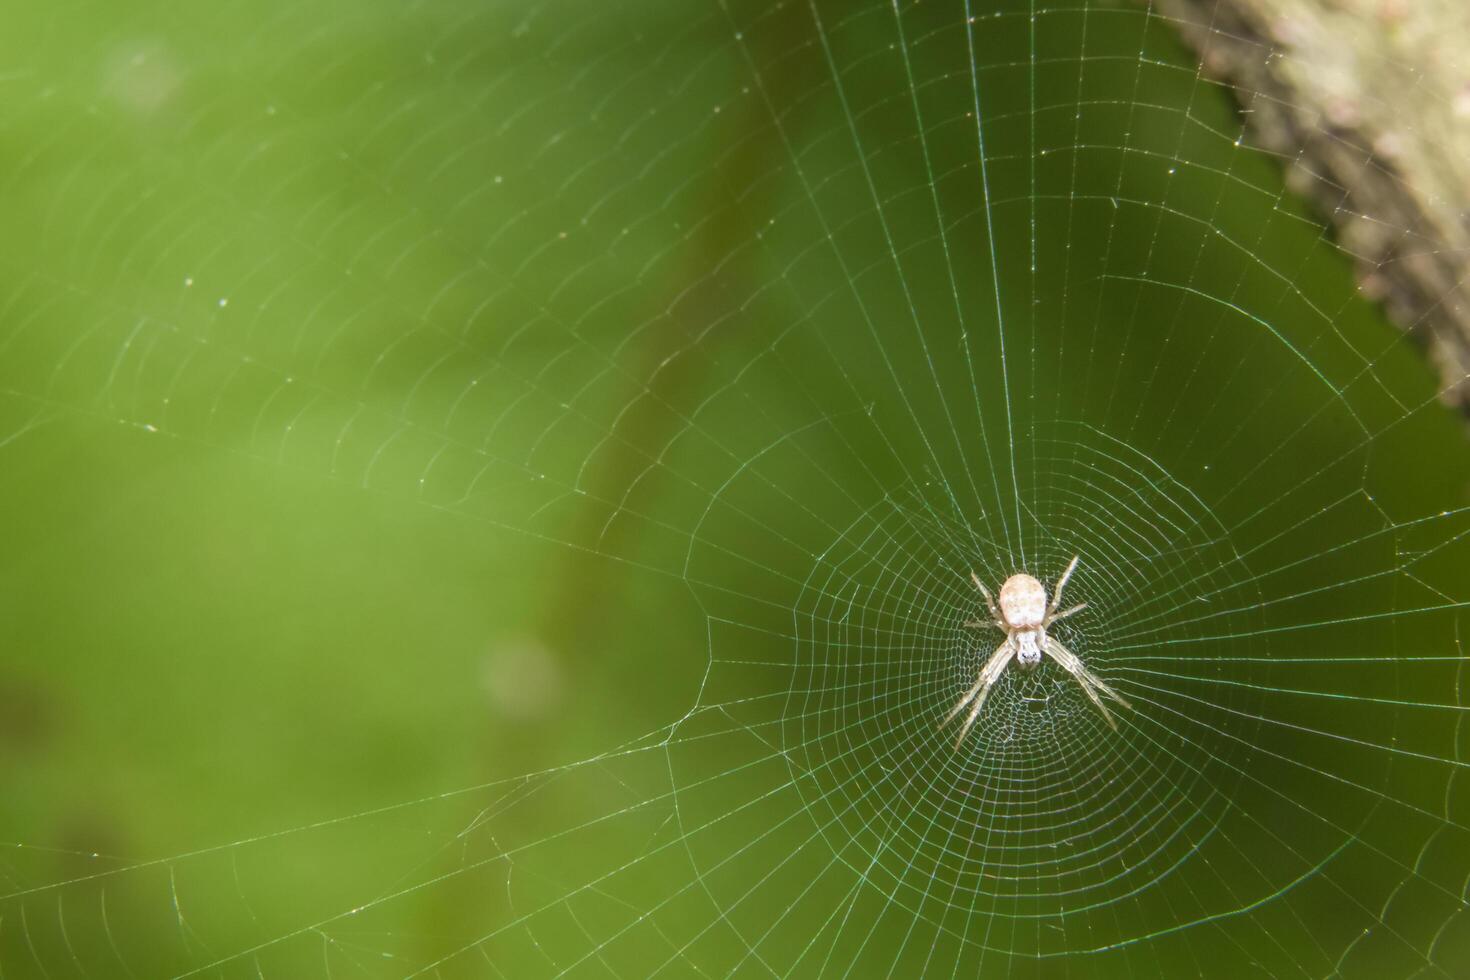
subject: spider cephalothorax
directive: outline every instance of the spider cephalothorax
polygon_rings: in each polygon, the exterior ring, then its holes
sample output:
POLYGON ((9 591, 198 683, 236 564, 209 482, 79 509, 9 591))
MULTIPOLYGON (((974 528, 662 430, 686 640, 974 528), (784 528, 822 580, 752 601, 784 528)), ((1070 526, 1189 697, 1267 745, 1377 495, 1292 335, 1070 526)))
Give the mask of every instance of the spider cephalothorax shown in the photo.
POLYGON ((1045 653, 1071 674, 1114 729, 1117 724, 1098 693, 1105 694, 1127 708, 1130 703, 1089 670, 1075 654, 1046 633, 1049 626, 1086 608, 1086 602, 1058 612, 1062 591, 1081 556, 1073 558, 1060 578, 1049 603, 1045 589, 1037 579, 1026 573, 1013 574, 1002 585, 997 603, 975 573, 971 573, 972 580, 985 599, 991 615, 990 621, 966 621, 965 626, 971 628, 997 627, 1007 632, 1007 638, 984 664, 975 683, 953 708, 940 725, 946 724, 974 702, 956 741, 957 748, 978 718, 989 691, 1011 660, 1015 659, 1018 669, 1029 672, 1039 666, 1045 653))

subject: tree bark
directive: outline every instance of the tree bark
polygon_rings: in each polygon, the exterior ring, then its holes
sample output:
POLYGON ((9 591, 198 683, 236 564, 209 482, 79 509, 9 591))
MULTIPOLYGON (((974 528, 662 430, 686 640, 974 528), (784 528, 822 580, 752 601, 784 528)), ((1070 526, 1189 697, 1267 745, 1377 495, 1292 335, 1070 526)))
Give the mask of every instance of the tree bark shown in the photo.
POLYGON ((1153 11, 1169 18, 1200 57, 1205 74, 1234 88, 1255 143, 1286 160, 1288 185, 1312 202, 1336 229, 1338 244, 1356 260, 1362 292, 1382 302, 1393 320, 1423 345, 1441 375, 1443 399, 1470 419, 1470 234, 1466 212, 1470 189, 1470 4, 1465 0, 1152 0, 1153 11))

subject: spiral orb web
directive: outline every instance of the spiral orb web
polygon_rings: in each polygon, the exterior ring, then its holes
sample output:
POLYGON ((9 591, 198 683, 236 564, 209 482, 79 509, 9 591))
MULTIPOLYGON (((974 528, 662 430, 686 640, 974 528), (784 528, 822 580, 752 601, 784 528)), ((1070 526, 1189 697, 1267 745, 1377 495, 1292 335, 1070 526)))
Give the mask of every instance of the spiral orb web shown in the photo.
MULTIPOLYGON (((1202 919, 1235 906, 1208 870, 1213 862, 1252 850, 1239 835, 1264 832, 1230 813, 1230 798, 1241 777, 1241 746, 1253 738, 1258 699, 1247 686, 1213 694, 1188 733, 1148 702, 1170 698, 1145 691, 1134 712, 1119 711, 1123 732, 1115 737, 1076 684, 1057 667, 1007 675, 995 689, 971 736, 956 751, 954 729, 936 725, 1000 639, 998 631, 966 629, 965 621, 986 616, 983 600, 968 580, 968 568, 994 583, 1025 567, 1053 582, 1082 541, 1087 545, 1067 593, 1090 608, 1055 628, 1058 638, 1129 693, 1128 674, 1110 672, 1108 652, 1150 633, 1185 639, 1200 632, 1196 620, 1224 615, 1238 638, 1215 647, 1245 665, 1231 679, 1261 683, 1269 644, 1253 623, 1254 580, 1221 526, 1194 496, 1141 454, 1103 440, 1080 450, 1075 426, 1060 426, 1034 445, 1039 482, 1027 508, 1049 537, 1027 548, 1029 565, 1002 540, 951 519, 917 488, 865 511, 822 551, 795 604, 792 668, 779 719, 781 754, 814 837, 805 845, 931 926, 964 934, 967 922, 994 922, 980 945, 1030 955, 1052 955, 1138 939, 1113 906, 1148 902, 1202 919)), ((1260 888, 1277 892, 1302 868, 1262 868, 1260 888)), ((700 786, 721 777, 677 779, 700 786)))
MULTIPOLYGON (((0 962, 6 976, 1461 976, 1470 962, 1463 673, 1470 455, 1418 350, 1358 295, 1350 255, 1286 189, 1280 160, 1254 146, 1237 104, 1149 4, 713 2, 624 5, 542 0, 525 5, 251 4, 249 9, 60 3, 17 11, 0 73, 0 181, 14 210, 0 245, 0 451, 9 667, 0 677, 0 762, 9 767, 0 962), (1050 587, 1076 555, 1068 599, 1089 604, 1054 633, 1131 702, 1113 729, 1055 664, 1001 678, 967 739, 940 723, 1000 639, 973 584, 1027 571, 1050 587)), ((1444 243, 1373 213, 1400 233, 1405 260, 1444 243)))

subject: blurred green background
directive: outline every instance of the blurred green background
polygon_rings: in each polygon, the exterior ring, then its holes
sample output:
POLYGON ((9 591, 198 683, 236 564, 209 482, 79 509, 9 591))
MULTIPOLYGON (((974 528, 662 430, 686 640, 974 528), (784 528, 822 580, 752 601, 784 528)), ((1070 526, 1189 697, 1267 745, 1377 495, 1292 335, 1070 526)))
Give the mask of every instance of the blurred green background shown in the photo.
POLYGON ((1027 976, 1459 975, 1468 969, 1458 608, 1466 596, 1465 440, 1415 349, 1363 301, 1329 232, 1283 191, 1279 162, 1252 150, 1235 109, 1162 20, 1136 4, 540 4, 14 5, 0 41, 0 557, 0 775, 4 788, 0 966, 6 976, 1027 976), (1083 559, 1068 595, 1091 606, 1059 635, 1136 704, 1113 734, 1057 670, 1002 682, 965 747, 936 726, 998 638, 961 627, 978 612, 968 571, 996 584, 1023 567, 1050 583, 1074 553, 1083 559))

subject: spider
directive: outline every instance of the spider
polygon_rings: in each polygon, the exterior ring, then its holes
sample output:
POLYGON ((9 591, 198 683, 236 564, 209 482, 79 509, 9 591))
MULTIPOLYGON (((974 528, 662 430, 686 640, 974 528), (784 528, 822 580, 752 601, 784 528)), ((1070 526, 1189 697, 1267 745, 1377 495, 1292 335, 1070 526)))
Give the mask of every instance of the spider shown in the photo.
POLYGON ((1081 557, 1075 556, 1058 581, 1049 604, 1045 589, 1037 579, 1025 572, 1009 576, 1000 589, 998 605, 976 573, 971 573, 972 580, 985 599, 991 615, 988 621, 971 620, 963 625, 968 628, 981 629, 993 625, 1005 631, 1008 636, 983 666, 976 681, 944 719, 940 727, 948 724, 973 701, 973 705, 955 743, 957 750, 979 715, 989 692, 1014 656, 1019 670, 1029 672, 1041 664, 1043 652, 1070 673, 1115 731, 1118 725, 1098 694, 1102 692, 1129 709, 1132 704, 1084 666, 1080 658, 1047 634, 1047 628, 1056 622, 1083 610, 1088 604, 1082 603, 1058 612, 1063 589, 1081 557))

